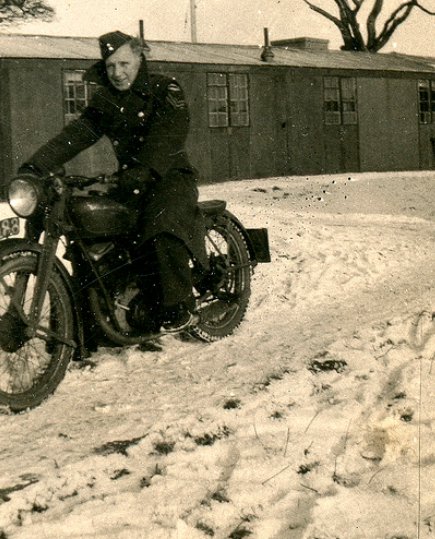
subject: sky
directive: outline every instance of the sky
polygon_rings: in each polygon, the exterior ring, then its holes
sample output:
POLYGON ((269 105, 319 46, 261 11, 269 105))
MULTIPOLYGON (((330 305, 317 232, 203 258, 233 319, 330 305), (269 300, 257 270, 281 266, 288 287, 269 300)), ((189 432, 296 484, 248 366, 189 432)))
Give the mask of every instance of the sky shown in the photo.
MULTIPOLYGON (((49 23, 31 23, 2 31, 23 33, 53 35, 97 36, 115 29, 134 34, 138 33, 139 20, 144 19, 145 37, 150 40, 190 41, 190 0, 103 0, 51 0, 51 4, 56 10, 56 19, 49 23)), ((305 36, 329 39, 331 48, 339 48, 342 39, 335 26, 320 15, 313 12, 300 0, 196 0, 197 37, 199 42, 263 45, 263 28, 268 26, 271 40, 305 36)), ((383 51, 435 56, 435 41, 432 37, 434 33, 435 19, 416 10, 403 26, 395 33, 391 42, 383 51)), ((399 4, 399 0, 386 0, 386 7, 390 11, 399 4)), ((317 0, 318 5, 333 6, 332 0, 317 0)), ((435 9, 435 0, 424 0, 426 7, 435 9)))

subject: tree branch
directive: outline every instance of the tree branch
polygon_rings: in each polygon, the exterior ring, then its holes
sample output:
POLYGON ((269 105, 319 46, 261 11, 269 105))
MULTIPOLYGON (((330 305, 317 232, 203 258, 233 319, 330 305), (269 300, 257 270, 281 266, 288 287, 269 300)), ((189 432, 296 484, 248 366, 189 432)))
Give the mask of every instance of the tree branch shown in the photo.
MULTIPOLYGON (((320 14, 335 24, 342 35, 344 43, 343 50, 366 50, 363 38, 359 31, 359 27, 353 11, 347 3, 347 0, 334 0, 339 10, 340 19, 308 0, 303 1, 314 11, 320 14)), ((365 0, 355 0, 358 2, 362 2, 365 0)))
POLYGON ((421 10, 427 14, 430 15, 435 16, 435 11, 431 11, 427 8, 421 5, 418 0, 415 3, 415 7, 419 8, 421 10))
POLYGON ((341 29, 342 24, 341 21, 331 14, 325 10, 307 0, 303 0, 312 10, 322 15, 328 19, 341 29))
POLYGON ((322 8, 311 0, 303 0, 311 9, 331 21, 340 30, 344 44, 341 48, 345 50, 355 50, 375 52, 379 51, 388 41, 396 30, 399 25, 406 21, 414 8, 418 9, 427 14, 434 16, 435 12, 429 9, 422 4, 423 0, 400 0, 399 5, 386 19, 380 32, 377 33, 376 27, 379 17, 384 9, 385 4, 384 0, 374 0, 366 20, 367 39, 365 40, 360 28, 357 16, 366 0, 333 0, 338 9, 338 15, 335 15, 322 8))
MULTIPOLYGON (((335 0, 340 12, 340 16, 342 23, 346 25, 350 38, 350 46, 346 46, 346 40, 345 43, 345 50, 360 50, 362 51, 367 50, 365 42, 360 30, 360 27, 356 15, 358 7, 352 9, 347 0, 335 0)), ((363 0, 359 1, 360 6, 363 0)))
POLYGON ((382 48, 388 41, 399 25, 403 23, 409 16, 413 8, 416 4, 416 0, 409 0, 409 1, 402 3, 397 9, 393 11, 389 18, 386 21, 381 31, 376 39, 374 46, 373 51, 376 52, 382 48))
POLYGON ((376 21, 382 10, 384 0, 376 0, 367 18, 366 26, 367 30, 367 47, 370 51, 375 44, 376 40, 376 21))

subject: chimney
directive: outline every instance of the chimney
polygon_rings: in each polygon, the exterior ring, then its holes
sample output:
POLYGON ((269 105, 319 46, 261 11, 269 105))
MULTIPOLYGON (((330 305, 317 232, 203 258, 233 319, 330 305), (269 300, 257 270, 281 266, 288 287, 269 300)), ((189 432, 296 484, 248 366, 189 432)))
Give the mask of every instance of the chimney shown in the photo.
POLYGON ((196 0, 190 0, 190 20, 191 38, 191 42, 193 43, 197 43, 197 27, 196 10, 197 6, 196 5, 196 0))
POLYGON ((270 45, 268 28, 264 28, 264 44, 261 55, 261 60, 265 62, 268 62, 273 60, 274 56, 274 54, 270 45))
POLYGON ((277 40, 272 41, 272 45, 277 47, 290 48, 294 48, 303 50, 322 51, 328 51, 329 40, 322 39, 318 38, 308 37, 299 37, 296 38, 277 40))
POLYGON ((141 43, 142 46, 145 51, 150 51, 150 47, 148 45, 145 41, 144 34, 144 23, 142 19, 140 20, 139 21, 139 35, 141 43))

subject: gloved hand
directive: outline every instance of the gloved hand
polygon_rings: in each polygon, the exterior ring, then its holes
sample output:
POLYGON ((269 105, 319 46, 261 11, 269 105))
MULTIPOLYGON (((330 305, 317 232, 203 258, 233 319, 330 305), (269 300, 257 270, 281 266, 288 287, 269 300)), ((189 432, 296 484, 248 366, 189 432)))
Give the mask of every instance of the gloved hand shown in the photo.
POLYGON ((43 177, 43 173, 40 170, 40 169, 31 164, 26 163, 22 165, 21 165, 19 169, 18 170, 17 175, 21 176, 22 175, 27 175, 36 177, 40 178, 43 177))

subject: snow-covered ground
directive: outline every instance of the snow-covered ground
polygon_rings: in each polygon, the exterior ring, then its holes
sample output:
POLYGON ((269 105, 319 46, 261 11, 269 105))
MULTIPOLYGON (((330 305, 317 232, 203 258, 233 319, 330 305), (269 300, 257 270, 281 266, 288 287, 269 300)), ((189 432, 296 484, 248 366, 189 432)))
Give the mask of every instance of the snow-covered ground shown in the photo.
POLYGON ((210 345, 164 337, 161 352, 142 352, 134 348, 101 348, 86 366, 73 364, 56 393, 38 408, 25 414, 0 416, 0 539, 118 538, 123 539, 244 539, 427 539, 435 537, 435 318, 435 172, 276 178, 233 182, 201 187, 201 198, 222 198, 247 227, 268 227, 273 263, 259 266, 254 277, 252 301, 245 321, 231 338, 210 345))

